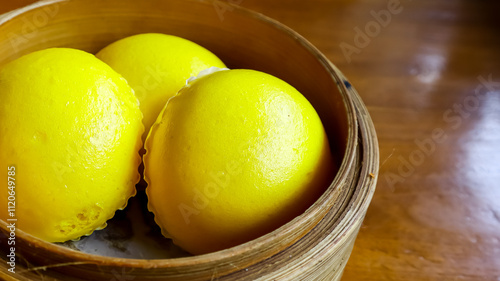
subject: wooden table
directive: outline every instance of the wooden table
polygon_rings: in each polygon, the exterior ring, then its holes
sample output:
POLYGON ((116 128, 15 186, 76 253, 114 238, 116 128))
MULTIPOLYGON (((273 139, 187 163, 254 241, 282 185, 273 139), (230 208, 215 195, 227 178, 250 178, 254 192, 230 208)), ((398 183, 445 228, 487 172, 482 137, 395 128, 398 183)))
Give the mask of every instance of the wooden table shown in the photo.
POLYGON ((282 22, 299 32, 314 44, 341 69, 356 87, 371 113, 379 138, 381 157, 381 169, 375 194, 344 274, 344 280, 500 280, 500 6, 498 1, 401 0, 324 1, 261 1, 243 0, 242 5, 261 12, 282 22))
MULTIPOLYGON (((349 77, 367 105, 377 129, 381 153, 381 171, 376 192, 342 280, 500 280, 500 15, 499 1, 400 0, 344 0, 334 1, 320 0, 298 1, 231 0, 231 2, 256 10, 282 22, 299 32, 316 46, 349 77)), ((32 0, 1 1, 0 14, 32 2, 32 0)))

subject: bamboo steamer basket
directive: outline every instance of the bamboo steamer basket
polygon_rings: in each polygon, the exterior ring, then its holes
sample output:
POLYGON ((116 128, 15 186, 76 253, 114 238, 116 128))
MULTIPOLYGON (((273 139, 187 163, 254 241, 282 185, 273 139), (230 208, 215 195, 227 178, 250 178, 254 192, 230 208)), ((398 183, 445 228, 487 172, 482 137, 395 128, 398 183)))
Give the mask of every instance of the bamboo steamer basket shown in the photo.
POLYGON ((0 249, 4 260, 0 266, 0 279, 9 280, 325 280, 340 280, 375 188, 379 161, 378 145, 372 121, 358 94, 340 71, 303 37, 279 23, 262 15, 228 3, 198 0, 66 0, 51 0, 40 2, 0 16, 0 66, 27 53, 50 47, 72 47, 95 53, 111 42, 130 35, 149 32, 173 34, 194 41, 215 53, 231 68, 249 68, 263 71, 284 79, 302 92, 315 108, 323 121, 338 167, 335 178, 321 198, 304 213, 280 228, 257 239, 229 249, 205 255, 157 259, 119 258, 86 253, 60 245, 45 242, 20 230, 16 229, 16 274, 9 273, 5 258, 9 250, 6 240, 10 233, 6 223, 0 220, 0 249))

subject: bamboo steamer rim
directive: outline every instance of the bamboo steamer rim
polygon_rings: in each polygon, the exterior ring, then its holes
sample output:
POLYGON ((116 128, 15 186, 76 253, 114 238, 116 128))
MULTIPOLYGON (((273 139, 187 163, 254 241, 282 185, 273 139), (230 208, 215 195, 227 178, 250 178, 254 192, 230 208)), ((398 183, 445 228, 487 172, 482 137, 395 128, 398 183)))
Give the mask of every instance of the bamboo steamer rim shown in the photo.
MULTIPOLYGON (((118 264, 123 267, 140 268, 173 268, 204 264, 208 267, 216 263, 232 261, 237 256, 244 255, 250 251, 261 248, 269 249, 284 236, 292 233, 297 226, 307 224, 309 219, 314 216, 319 220, 323 218, 329 208, 325 208, 325 205, 331 207, 330 196, 336 187, 343 185, 347 181, 348 171, 355 161, 356 152, 355 148, 358 144, 358 122, 354 103, 347 94, 348 90, 343 81, 338 71, 321 52, 302 36, 286 26, 268 17, 237 5, 226 3, 232 6, 232 12, 244 15, 266 23, 278 30, 285 33, 306 49, 322 64, 333 80, 337 82, 346 109, 348 125, 348 137, 346 149, 341 165, 334 180, 326 192, 305 213, 272 232, 249 242, 224 250, 203 255, 171 259, 163 259, 151 260, 107 257, 84 253, 44 241, 20 230, 16 230, 17 237, 28 242, 32 247, 48 251, 56 249, 58 253, 75 261, 80 261, 79 264, 93 264, 114 266, 118 264)), ((29 11, 53 4, 80 0, 44 0, 0 16, 0 25, 5 23, 29 11)), ((212 4, 209 0, 187 0, 193 2, 212 4)), ((6 231, 7 223, 0 219, 0 227, 6 231)), ((301 239, 301 235, 295 239, 301 239)))

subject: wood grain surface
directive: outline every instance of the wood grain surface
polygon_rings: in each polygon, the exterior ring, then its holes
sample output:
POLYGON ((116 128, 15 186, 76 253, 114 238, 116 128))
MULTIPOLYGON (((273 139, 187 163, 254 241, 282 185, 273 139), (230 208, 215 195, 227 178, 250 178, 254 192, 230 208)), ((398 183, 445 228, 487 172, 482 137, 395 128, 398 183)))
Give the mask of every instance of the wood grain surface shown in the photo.
MULTIPOLYGON (((213 6, 222 17, 232 9, 222 4, 229 2, 255 10, 280 21, 297 31, 311 42, 344 72, 359 92, 373 119, 378 134, 381 158, 381 169, 377 189, 356 242, 342 280, 500 280, 500 16, 500 1, 382 0, 336 1, 318 0, 300 1, 228 0, 213 6)), ((0 1, 0 14, 33 2, 29 0, 0 1)))

